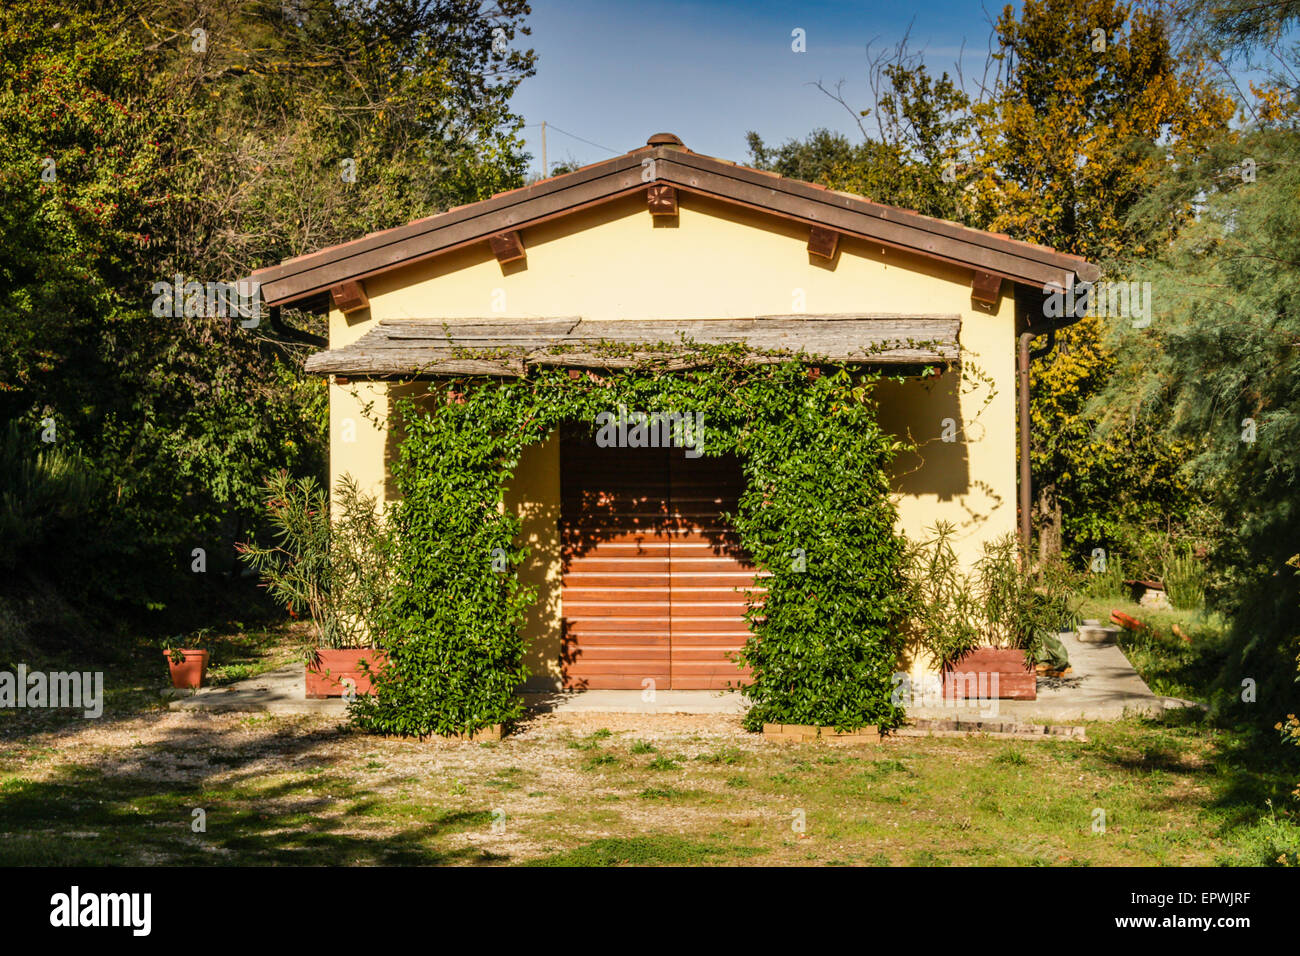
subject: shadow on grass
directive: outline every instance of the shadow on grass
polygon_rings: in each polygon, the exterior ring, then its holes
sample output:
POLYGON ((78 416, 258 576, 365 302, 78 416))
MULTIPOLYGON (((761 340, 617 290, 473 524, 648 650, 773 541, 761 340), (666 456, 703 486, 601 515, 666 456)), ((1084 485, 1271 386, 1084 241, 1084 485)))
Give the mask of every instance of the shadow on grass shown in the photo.
MULTIPOLYGON (((1170 711, 1158 718, 1140 720, 1122 737, 1094 741, 1087 754, 1103 770, 1117 775, 1167 773, 1208 788, 1211 795, 1204 803, 1206 822, 1226 844, 1220 862, 1227 864, 1256 865, 1300 862, 1300 805, 1293 794, 1300 779, 1300 749, 1284 745, 1277 736, 1249 726, 1222 727, 1198 710, 1170 711)), ((1176 791, 1167 798, 1167 807, 1189 799, 1176 791)))
POLYGON ((62 767, 48 780, 34 781, 15 776, 0 786, 0 865, 416 865, 495 862, 508 859, 467 846, 440 847, 450 833, 487 829, 493 820, 489 810, 451 810, 432 806, 404 804, 404 819, 395 819, 384 796, 330 767, 338 759, 313 759, 313 750, 348 737, 349 732, 285 733, 270 728, 250 738, 205 730, 199 747, 194 730, 181 728, 148 745, 116 748, 105 760, 62 767), (195 832, 196 810, 202 811, 203 832, 195 832))

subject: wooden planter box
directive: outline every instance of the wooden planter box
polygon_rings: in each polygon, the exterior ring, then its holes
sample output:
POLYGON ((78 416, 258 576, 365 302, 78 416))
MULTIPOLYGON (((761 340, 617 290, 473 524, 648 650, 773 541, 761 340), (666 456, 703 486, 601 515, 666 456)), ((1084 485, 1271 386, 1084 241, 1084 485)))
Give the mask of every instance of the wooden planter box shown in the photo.
POLYGON ((765 739, 796 742, 821 742, 836 745, 879 744, 880 736, 877 726, 865 726, 854 731, 841 732, 832 727, 809 725, 789 725, 765 723, 762 728, 765 739))
POLYGON ((945 699, 954 700, 974 698, 1036 700, 1036 672, 1023 649, 982 647, 970 652, 944 672, 943 694, 945 699), (993 677, 996 673, 997 685, 994 693, 993 677))
POLYGON ((380 670, 385 664, 385 654, 380 650, 369 648, 341 649, 321 649, 316 650, 314 659, 307 664, 305 674, 305 689, 307 699, 321 699, 346 696, 349 688, 345 680, 350 680, 356 696, 372 693, 370 674, 360 665, 363 660, 368 661, 373 670, 380 670))

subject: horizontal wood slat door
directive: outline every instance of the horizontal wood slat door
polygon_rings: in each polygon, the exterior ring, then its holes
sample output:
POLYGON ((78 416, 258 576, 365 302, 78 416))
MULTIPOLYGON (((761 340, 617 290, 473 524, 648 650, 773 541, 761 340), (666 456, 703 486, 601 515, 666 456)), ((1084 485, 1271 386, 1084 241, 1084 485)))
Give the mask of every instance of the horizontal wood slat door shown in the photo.
POLYGON ((563 563, 562 606, 564 621, 563 686, 575 689, 641 689, 645 678, 653 678, 656 687, 668 687, 670 676, 669 536, 667 527, 668 457, 665 449, 599 448, 589 436, 572 427, 561 431, 561 536, 563 563))
POLYGON ((561 433, 561 538, 563 550, 564 684, 572 689, 642 689, 648 677, 657 689, 720 688, 745 676, 725 656, 742 645, 747 635, 744 591, 754 583, 754 570, 744 558, 735 533, 725 527, 719 512, 734 509, 743 481, 736 459, 687 458, 681 449, 600 448, 585 430, 570 426, 561 433))
POLYGON ((731 456, 687 458, 682 449, 669 449, 669 518, 680 532, 673 542, 670 563, 670 592, 671 626, 670 661, 672 689, 721 689, 744 680, 749 671, 741 671, 729 656, 741 648, 749 633, 744 615, 747 608, 746 590, 755 585, 755 570, 745 557, 737 534, 725 523, 721 512, 735 512, 744 483, 739 460, 731 456))

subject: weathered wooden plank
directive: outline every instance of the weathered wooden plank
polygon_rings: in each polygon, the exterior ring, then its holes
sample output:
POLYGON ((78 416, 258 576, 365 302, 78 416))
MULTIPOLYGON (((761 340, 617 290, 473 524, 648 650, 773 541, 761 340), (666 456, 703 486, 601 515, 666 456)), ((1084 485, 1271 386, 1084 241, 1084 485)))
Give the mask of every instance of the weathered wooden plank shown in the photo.
POLYGON ((311 374, 370 375, 434 374, 443 375, 477 375, 519 377, 524 373, 523 363, 515 361, 495 361, 468 359, 427 358, 423 356, 400 353, 389 355, 360 355, 341 352, 336 355, 321 353, 310 357, 305 364, 305 370, 311 374))
MULTIPOLYGON (((531 354, 522 362, 515 360, 491 360, 434 356, 400 350, 362 354, 343 352, 336 355, 320 354, 309 359, 304 369, 311 374, 444 374, 523 375, 523 365, 603 369, 626 369, 656 359, 664 370, 681 370, 702 367, 712 363, 708 356, 673 356, 665 358, 663 353, 635 353, 619 356, 597 353, 570 352, 531 354)), ((959 356, 956 349, 901 347, 881 351, 862 349, 835 352, 807 349, 802 353, 810 358, 830 362, 858 362, 876 364, 902 365, 954 360, 959 356)), ((792 352, 785 355, 749 355, 739 359, 742 363, 757 365, 779 363, 792 352)))
POLYGON ((380 322, 380 328, 385 336, 392 339, 439 339, 451 336, 458 338, 490 338, 494 337, 525 338, 532 336, 554 337, 568 335, 580 322, 580 316, 537 319, 503 319, 493 320, 476 318, 467 320, 388 319, 380 322))
POLYGON ((521 375, 527 365, 611 369, 628 368, 653 360, 669 371, 708 365, 709 357, 691 353, 689 345, 741 345, 752 353, 741 360, 762 365, 780 361, 789 355, 801 354, 831 362, 845 361, 884 364, 909 364, 955 360, 959 355, 959 316, 912 316, 865 314, 767 316, 755 318, 686 320, 582 320, 576 317, 515 320, 498 318, 451 321, 423 319, 385 319, 351 346, 314 355, 306 365, 308 372, 358 375, 403 373, 521 375), (680 346, 677 353, 638 347, 622 355, 591 347, 597 344, 680 346), (478 355, 474 352, 499 352, 499 356, 478 355))

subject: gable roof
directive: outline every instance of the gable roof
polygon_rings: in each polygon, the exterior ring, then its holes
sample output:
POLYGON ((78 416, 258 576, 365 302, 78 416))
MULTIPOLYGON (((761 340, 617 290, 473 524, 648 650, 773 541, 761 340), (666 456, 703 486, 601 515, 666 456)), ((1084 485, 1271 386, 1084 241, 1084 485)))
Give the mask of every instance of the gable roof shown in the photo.
POLYGON ((267 305, 281 305, 305 299, 345 282, 367 278, 478 243, 488 239, 640 192, 657 183, 863 239, 932 259, 948 262, 1039 289, 1051 281, 1068 288, 1075 277, 1091 281, 1100 275, 1096 266, 1079 257, 866 199, 689 151, 672 134, 655 134, 647 145, 619 156, 480 201, 257 270, 248 278, 259 282, 267 305), (642 180, 643 170, 653 160, 654 180, 642 180))

